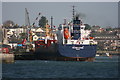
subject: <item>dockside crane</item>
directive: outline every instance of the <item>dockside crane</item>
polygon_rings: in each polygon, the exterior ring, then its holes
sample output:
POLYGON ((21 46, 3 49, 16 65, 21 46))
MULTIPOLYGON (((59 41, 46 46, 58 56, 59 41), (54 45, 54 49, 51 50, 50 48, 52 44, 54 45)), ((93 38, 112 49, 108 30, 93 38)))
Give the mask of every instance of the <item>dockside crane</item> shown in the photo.
POLYGON ((25 8, 25 26, 30 26, 30 22, 29 15, 27 8, 25 8))
POLYGON ((42 13, 39 13, 32 25, 34 27, 35 24, 39 18, 41 14, 42 13))
POLYGON ((27 51, 24 52, 30 52, 31 49, 32 51, 32 40, 31 27, 30 23, 29 14, 27 10, 27 8, 25 8, 25 24, 26 28, 27 40, 25 38, 20 44, 19 42, 17 46, 19 47, 17 48, 22 47, 19 49, 23 49, 27 51), (25 49, 25 47, 26 47, 26 48, 25 49))
POLYGON ((30 32, 31 28, 30 23, 29 14, 27 10, 27 8, 25 8, 25 23, 27 36, 27 41, 30 42, 30 32))

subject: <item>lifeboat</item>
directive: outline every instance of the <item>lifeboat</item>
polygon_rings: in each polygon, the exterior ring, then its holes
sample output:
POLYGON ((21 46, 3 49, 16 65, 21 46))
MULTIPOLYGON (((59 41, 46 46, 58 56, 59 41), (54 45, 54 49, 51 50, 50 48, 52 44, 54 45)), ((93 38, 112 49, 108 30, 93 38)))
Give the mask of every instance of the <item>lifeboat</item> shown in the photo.
POLYGON ((64 38, 67 39, 71 36, 70 35, 67 27, 66 29, 65 27, 64 32, 64 38))

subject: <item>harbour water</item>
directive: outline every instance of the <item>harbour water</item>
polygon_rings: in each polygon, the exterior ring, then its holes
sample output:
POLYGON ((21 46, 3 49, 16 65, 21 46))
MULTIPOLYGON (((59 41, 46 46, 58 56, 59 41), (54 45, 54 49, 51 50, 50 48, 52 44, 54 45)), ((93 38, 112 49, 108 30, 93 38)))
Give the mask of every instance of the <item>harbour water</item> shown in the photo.
POLYGON ((7 64, 4 63, 2 66, 2 74, 3 80, 4 80, 4 78, 34 78, 32 79, 37 78, 119 78, 118 66, 118 56, 114 56, 111 58, 104 56, 100 56, 95 58, 97 59, 93 62, 87 62, 71 61, 53 61, 37 60, 17 60, 13 63, 7 64))

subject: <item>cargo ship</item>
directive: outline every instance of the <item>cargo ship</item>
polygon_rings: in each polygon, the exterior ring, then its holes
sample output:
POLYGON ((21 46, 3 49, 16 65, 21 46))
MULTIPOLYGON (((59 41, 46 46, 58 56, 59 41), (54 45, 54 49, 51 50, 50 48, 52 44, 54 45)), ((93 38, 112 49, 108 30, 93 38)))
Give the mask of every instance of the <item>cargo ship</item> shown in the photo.
POLYGON ((58 44, 58 50, 61 55, 64 56, 71 58, 76 58, 78 60, 94 60, 94 58, 96 54, 97 41, 96 43, 93 39, 95 38, 89 36, 90 32, 87 30, 85 30, 85 25, 83 24, 81 24, 81 20, 77 19, 79 18, 77 17, 73 20, 73 24, 71 25, 61 25, 59 33, 58 44))
POLYGON ((49 28, 46 24, 46 30, 43 32, 41 33, 45 35, 41 35, 39 39, 36 41, 34 41, 35 45, 35 57, 36 59, 45 60, 56 60, 58 56, 62 56, 58 53, 58 44, 57 43, 58 41, 56 33, 54 33, 51 29, 47 29, 49 28))
POLYGON ((51 39, 46 37, 45 39, 40 39, 37 41, 35 41, 35 45, 36 51, 35 49, 36 57, 37 59, 46 60, 54 60, 71 61, 93 61, 96 55, 96 52, 97 42, 94 41, 94 38, 89 36, 90 35, 90 31, 89 30, 85 30, 85 26, 79 18, 79 15, 78 14, 74 15, 74 6, 73 9, 73 18, 71 23, 65 24, 61 24, 58 28, 57 35, 57 39, 55 39, 51 38, 51 39))

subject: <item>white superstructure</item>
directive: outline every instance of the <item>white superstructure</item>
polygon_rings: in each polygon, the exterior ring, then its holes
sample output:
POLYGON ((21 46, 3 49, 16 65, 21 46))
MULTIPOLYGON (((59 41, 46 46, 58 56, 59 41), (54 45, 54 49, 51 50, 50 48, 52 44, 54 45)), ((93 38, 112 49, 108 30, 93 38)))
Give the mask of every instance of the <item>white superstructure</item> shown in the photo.
POLYGON ((71 25, 61 25, 61 30, 58 31, 58 35, 59 35, 58 39, 59 43, 66 44, 78 44, 87 45, 96 44, 98 43, 93 40, 94 38, 89 36, 91 32, 91 30, 85 30, 85 25, 82 24, 80 30, 79 31, 81 34, 80 38, 77 40, 72 39, 72 38, 71 34, 70 36, 65 43, 66 38, 65 40, 64 35, 64 28, 68 27, 69 29, 69 34, 70 34, 72 30, 71 29, 71 25))

